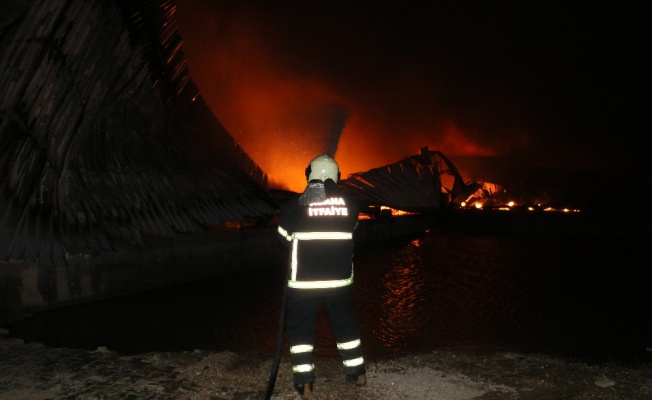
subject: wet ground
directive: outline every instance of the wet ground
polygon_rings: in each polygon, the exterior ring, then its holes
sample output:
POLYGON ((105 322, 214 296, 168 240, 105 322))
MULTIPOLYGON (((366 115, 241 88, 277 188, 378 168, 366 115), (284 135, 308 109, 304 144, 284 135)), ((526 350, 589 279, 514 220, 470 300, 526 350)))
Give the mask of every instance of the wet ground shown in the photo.
MULTIPOLYGON (((496 348, 603 360, 636 358, 644 348, 652 346, 652 293, 649 289, 649 272, 638 261, 646 244, 619 237, 518 236, 514 235, 441 233, 389 243, 372 251, 360 252, 356 260, 356 306, 366 357, 377 360, 459 346, 496 348)), ((13 337, 57 347, 95 349, 102 346, 123 354, 135 354, 153 351, 186 351, 196 349, 218 351, 272 353, 275 347, 284 278, 281 266, 270 266, 177 286, 43 312, 6 327, 13 337)), ((337 353, 327 320, 321 315, 318 319, 316 348, 319 355, 336 357, 337 353)))

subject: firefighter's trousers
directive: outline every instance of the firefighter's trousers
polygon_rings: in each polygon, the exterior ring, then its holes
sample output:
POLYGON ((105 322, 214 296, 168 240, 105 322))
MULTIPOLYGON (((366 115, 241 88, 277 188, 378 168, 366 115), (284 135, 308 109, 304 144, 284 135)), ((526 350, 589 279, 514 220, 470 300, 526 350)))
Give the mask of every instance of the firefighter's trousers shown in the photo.
POLYGON ((314 382, 315 378, 314 365, 314 348, 316 324, 319 308, 323 306, 331 329, 336 340, 339 353, 341 357, 346 375, 357 376, 365 373, 365 369, 359 331, 355 315, 352 285, 345 288, 312 290, 288 288, 286 303, 287 316, 286 325, 288 336, 294 383, 299 384, 314 382))

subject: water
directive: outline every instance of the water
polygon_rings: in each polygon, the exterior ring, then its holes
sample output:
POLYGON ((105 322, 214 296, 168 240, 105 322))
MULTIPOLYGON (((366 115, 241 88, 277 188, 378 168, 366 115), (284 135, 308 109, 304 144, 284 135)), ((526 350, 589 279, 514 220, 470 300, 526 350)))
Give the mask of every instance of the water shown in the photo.
MULTIPOLYGON (((371 360, 452 347, 471 347, 545 353, 599 360, 642 358, 652 343, 652 294, 641 239, 606 237, 512 235, 449 232, 426 234, 358 252, 356 256, 356 304, 366 357, 371 360)), ((95 349, 101 345, 125 354, 153 351, 180 351, 202 349, 273 354, 282 296, 283 266, 271 265, 258 270, 210 279, 195 283, 42 313, 9 327, 12 335, 51 346, 95 349)), ((317 357, 337 357, 333 339, 324 316, 318 319, 317 357)))

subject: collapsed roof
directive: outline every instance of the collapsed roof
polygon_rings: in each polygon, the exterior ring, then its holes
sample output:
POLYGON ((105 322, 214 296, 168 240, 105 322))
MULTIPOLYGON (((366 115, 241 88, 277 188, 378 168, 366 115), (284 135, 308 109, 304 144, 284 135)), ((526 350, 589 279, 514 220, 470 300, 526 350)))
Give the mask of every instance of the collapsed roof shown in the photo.
POLYGON ((267 218, 276 212, 276 205, 266 191, 267 177, 233 139, 205 104, 187 69, 176 22, 176 8, 173 2, 161 0, 116 1, 33 1, 8 3, 0 18, 0 162, 0 257, 21 259, 49 265, 65 260, 67 254, 95 253, 111 250, 111 240, 142 244, 142 233, 172 236, 180 232, 201 232, 212 226, 253 217, 267 218))

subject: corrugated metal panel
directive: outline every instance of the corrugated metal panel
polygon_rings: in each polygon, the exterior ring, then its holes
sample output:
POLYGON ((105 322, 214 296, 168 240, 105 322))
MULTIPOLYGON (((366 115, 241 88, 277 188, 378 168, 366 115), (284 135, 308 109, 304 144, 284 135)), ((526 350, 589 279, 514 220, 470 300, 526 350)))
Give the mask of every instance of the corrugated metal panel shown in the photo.
POLYGON ((366 171, 353 174, 339 183, 354 197, 363 204, 388 206, 399 210, 415 212, 432 212, 448 206, 442 195, 442 191, 455 194, 465 190, 466 186, 454 165, 440 151, 431 151, 424 147, 420 154, 407 157, 397 162, 366 171), (443 187, 441 179, 442 174, 449 174, 453 176, 454 183, 452 188, 443 187))
POLYGON ((176 21, 175 1, 34 0, 26 2, 1 24, 4 29, 0 52, 0 256, 42 262, 65 263, 65 253, 91 253, 109 251, 111 240, 142 244, 141 232, 172 236, 182 232, 200 232, 213 226, 254 217, 268 218, 275 213, 276 205, 266 192, 267 176, 233 139, 205 104, 187 69, 176 21))

